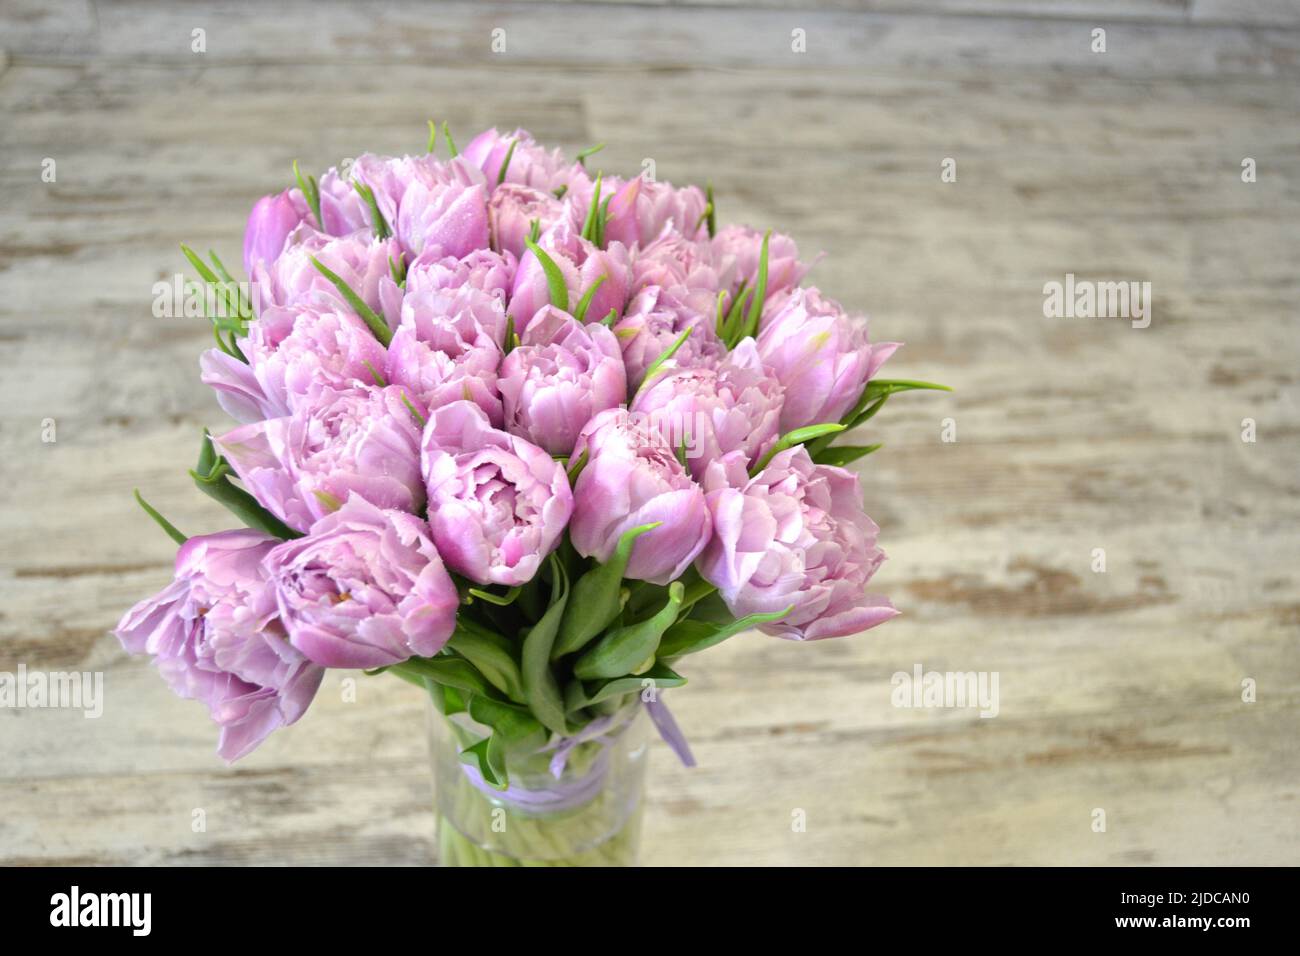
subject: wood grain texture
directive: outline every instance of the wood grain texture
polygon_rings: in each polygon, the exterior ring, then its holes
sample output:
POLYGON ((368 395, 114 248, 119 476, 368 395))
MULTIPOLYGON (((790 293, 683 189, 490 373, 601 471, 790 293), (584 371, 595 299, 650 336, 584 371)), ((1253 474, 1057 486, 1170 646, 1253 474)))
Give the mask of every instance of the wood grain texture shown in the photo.
POLYGON ((1300 546, 1300 231, 1300 35, 1294 3, 1160 2, 837 4, 831 11, 728 4, 509 4, 261 5, 28 3, 0 6, 0 668, 103 670, 107 704, 99 720, 60 710, 0 711, 0 863, 428 863, 433 849, 421 696, 400 682, 332 672, 308 716, 232 769, 216 761, 212 729, 198 704, 179 701, 106 633, 126 606, 166 583, 172 549, 130 500, 137 485, 188 534, 217 530, 228 523, 186 480, 201 429, 223 419, 196 372, 202 324, 151 317, 152 284, 183 269, 180 241, 236 259, 248 204, 284 182, 292 158, 316 169, 361 151, 418 151, 428 117, 446 118, 462 138, 483 126, 519 126, 571 150, 604 140, 603 168, 635 171, 648 156, 664 180, 714 183, 724 219, 789 230, 807 253, 828 250, 812 281, 871 316, 874 337, 906 341, 890 373, 950 382, 954 396, 901 395, 858 438, 887 444, 858 469, 890 559, 873 582, 905 615, 864 637, 802 646, 745 634, 688 663, 690 686, 669 696, 701 765, 686 771, 656 742, 643 857, 648 864, 927 863, 1299 863, 1300 546), (1044 319, 1042 287, 1065 276, 1152 282, 1151 328, 1116 319, 1044 319), (928 670, 998 672, 1001 712, 893 707, 890 676, 920 663, 928 670), (1088 52, 1093 18, 1108 29, 1108 53, 1088 52), (208 29, 208 53, 189 53, 190 29, 208 29), (492 27, 507 29, 507 54, 488 51, 492 27), (807 30, 808 54, 789 52, 794 27, 807 30), (957 183, 939 181, 943 158, 957 159, 957 183), (1257 160, 1258 182, 1241 182, 1242 158, 1257 160), (1107 833, 1091 831, 1093 808, 1106 809, 1107 833), (45 157, 57 160, 57 182, 40 181, 45 157), (57 421, 57 443, 40 441, 45 418, 57 421), (1258 441, 1241 441, 1242 418, 1256 421, 1258 441), (1241 701, 1244 678, 1258 682, 1257 702, 1241 701), (207 832, 191 832, 193 809, 207 812, 207 832), (1107 572, 1091 571, 1094 548, 1106 549, 1107 572), (942 419, 955 421, 957 442, 941 441, 942 419))

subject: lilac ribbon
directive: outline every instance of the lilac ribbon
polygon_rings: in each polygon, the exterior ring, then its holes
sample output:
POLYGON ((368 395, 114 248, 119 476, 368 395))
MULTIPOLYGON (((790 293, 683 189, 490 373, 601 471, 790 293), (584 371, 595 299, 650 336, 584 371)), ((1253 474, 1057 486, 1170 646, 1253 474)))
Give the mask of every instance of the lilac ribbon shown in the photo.
MULTIPOLYGON (((525 788, 512 784, 503 790, 492 787, 473 764, 462 763, 461 768, 472 785, 489 796, 528 810, 559 811, 579 806, 591 800, 600 790, 609 766, 609 752, 602 749, 587 772, 576 780, 561 781, 570 753, 581 744, 592 740, 609 745, 616 734, 626 728, 636 714, 635 710, 625 715, 609 715, 592 720, 576 734, 556 739, 544 747, 542 751, 555 751, 547 767, 557 782, 554 786, 525 788)), ((684 735, 663 701, 657 697, 646 702, 646 709, 660 736, 686 767, 696 767, 696 762, 684 735)))
POLYGON ((686 739, 665 703, 656 696, 646 704, 646 708, 662 739, 678 757, 684 766, 689 767, 697 765, 686 739))
POLYGON ((582 806, 590 801, 600 792, 608 767, 608 754, 602 752, 593 763, 589 772, 577 779, 542 788, 533 787, 525 788, 512 783, 503 790, 493 787, 484 779, 478 768, 470 764, 461 764, 461 768, 469 782, 486 795, 524 810, 552 812, 557 812, 582 806))

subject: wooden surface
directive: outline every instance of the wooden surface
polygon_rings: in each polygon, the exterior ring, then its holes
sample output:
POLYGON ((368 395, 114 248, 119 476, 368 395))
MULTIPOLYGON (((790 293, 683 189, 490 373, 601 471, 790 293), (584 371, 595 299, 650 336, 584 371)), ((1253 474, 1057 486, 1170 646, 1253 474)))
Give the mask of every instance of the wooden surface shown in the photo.
POLYGON ((688 772, 656 741, 642 859, 649 864, 1125 864, 1299 864, 1300 434, 1300 12, 1294 2, 943 0, 836 5, 828 12, 733 5, 356 4, 146 5, 2 0, 0 29, 0 668, 103 670, 106 712, 96 721, 62 710, 0 710, 0 863, 427 863, 433 854, 431 796, 420 694, 397 681, 332 672, 308 716, 231 770, 214 757, 215 735, 199 704, 176 700, 144 662, 128 659, 107 632, 125 607, 166 583, 173 548, 131 502, 136 485, 189 534, 229 523, 185 478, 202 428, 224 420, 196 373, 203 323, 151 317, 152 284, 182 269, 181 241, 237 261, 248 204, 285 183, 292 158, 315 170, 361 151, 419 151, 427 118, 447 119, 462 141, 484 125, 519 126, 572 150, 603 140, 602 168, 634 172, 650 156, 661 179, 715 183, 722 219, 789 230, 808 254, 827 250, 811 281, 872 316, 874 337, 906 341, 889 372, 950 382, 957 394, 901 396, 860 437, 887 443, 860 468, 889 559, 875 581, 905 615, 863 637, 802 646, 746 634, 688 663, 689 686, 668 696, 701 764, 688 772), (1140 331, 1122 319, 1044 319, 1042 286, 1065 276, 1152 282, 1153 323, 1140 331), (928 670, 998 672, 1000 713, 892 707, 890 676, 919 664, 928 670), (1093 27, 1106 28, 1108 53, 1089 52, 1093 27), (207 29, 207 53, 189 52, 193 28, 207 29), (957 183, 939 181, 944 157, 957 159, 957 183), (1242 183, 1242 158, 1256 159, 1258 182, 1242 183), (806 30, 808 53, 789 51, 794 28, 806 30), (495 27, 506 29, 507 53, 489 52, 495 27), (40 441, 45 418, 56 419, 57 443, 40 441), (57 182, 40 180, 45 157, 57 161, 57 182), (1242 419, 1255 419, 1257 442, 1241 441, 1242 419), (941 441, 943 418, 955 420, 957 442, 941 441), (1107 572, 1093 573, 1094 548, 1106 549, 1107 572), (357 702, 342 699, 346 677, 357 678, 357 702), (192 832, 193 810, 206 811, 207 832, 192 832), (1257 702, 1242 702, 1245 678, 1256 680, 1257 702))

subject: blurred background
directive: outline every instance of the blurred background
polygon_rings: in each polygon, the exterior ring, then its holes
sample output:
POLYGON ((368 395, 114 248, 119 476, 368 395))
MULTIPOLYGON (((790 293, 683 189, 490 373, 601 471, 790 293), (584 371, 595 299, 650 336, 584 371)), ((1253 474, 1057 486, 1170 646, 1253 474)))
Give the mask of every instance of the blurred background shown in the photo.
POLYGON ((104 715, 0 707, 0 863, 429 863, 435 851, 422 695, 399 681, 331 671, 309 715, 231 769, 215 758, 215 733, 200 705, 175 699, 144 661, 128 659, 108 632, 126 607, 167 583, 174 548, 131 501, 135 487, 191 535, 230 523, 187 479, 202 429, 224 420, 196 365, 210 338, 205 321, 152 317, 153 285, 186 270, 180 242, 236 262, 250 203, 289 184, 293 159, 315 172, 361 152, 423 152, 427 119, 446 120, 462 144, 483 127, 522 128, 569 151, 607 142, 592 166, 630 176, 653 159, 659 180, 714 185, 720 220, 789 232, 807 257, 826 252, 808 281, 871 318, 873 339, 905 341, 889 375, 950 383, 957 392, 899 395, 853 439, 886 446, 856 465, 889 559, 873 583, 904 615, 866 635, 802 646, 748 633, 688 662, 689 686, 668 696, 700 763, 688 771, 656 740, 642 858, 648 864, 1300 864, 1296 798, 1300 788, 1300 441, 1300 4, 1283 0, 884 0, 860 3, 168 3, 0 0, 0 669, 104 671, 104 715), (1044 285, 1067 278, 1150 283, 1150 319, 1046 317, 1044 285), (892 675, 923 670, 998 675, 998 711, 894 706, 892 675))

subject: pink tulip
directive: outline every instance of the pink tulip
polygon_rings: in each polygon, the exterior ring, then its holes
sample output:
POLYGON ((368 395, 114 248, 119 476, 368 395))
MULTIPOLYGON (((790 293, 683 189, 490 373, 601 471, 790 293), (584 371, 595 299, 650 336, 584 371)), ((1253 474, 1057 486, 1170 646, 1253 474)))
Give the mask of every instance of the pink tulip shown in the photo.
POLYGON ((622 404, 627 398, 627 381, 618 341, 608 327, 598 324, 583 326, 570 315, 548 306, 538 311, 522 332, 520 344, 503 359, 498 383, 503 400, 505 429, 538 445, 553 455, 569 456, 580 430, 596 413, 622 404))
POLYGON ((269 265, 274 263, 283 250, 288 235, 305 222, 310 223, 310 213, 306 201, 298 190, 294 189, 263 197, 254 205, 249 217, 245 231, 243 253, 245 273, 251 277, 257 264, 269 265))
POLYGON ((762 364, 752 339, 745 339, 716 367, 675 367, 643 386, 632 406, 632 412, 653 423, 673 448, 681 448, 694 478, 702 479, 710 462, 736 450, 742 454, 746 466, 760 458, 779 438, 779 422, 785 391, 762 364))
POLYGON ((341 391, 321 388, 308 395, 289 416, 241 426, 212 440, 256 500, 290 527, 304 532, 355 493, 380 508, 416 512, 424 505, 424 487, 419 470, 420 407, 412 411, 406 404, 414 401, 397 386, 341 391))
MULTIPOLYGON (((575 309, 582 297, 598 279, 604 278, 591 299, 585 317, 587 323, 602 320, 612 309, 620 316, 626 303, 630 277, 630 255, 621 243, 613 242, 603 251, 586 240, 567 221, 561 220, 540 237, 538 244, 555 263, 563 276, 567 290, 569 309, 575 309)), ((524 324, 542 307, 552 304, 546 273, 531 249, 521 258, 507 312, 515 317, 517 326, 524 324)))
POLYGON ((876 545, 878 526, 864 513, 858 477, 843 468, 814 464, 802 446, 778 453, 761 473, 743 484, 737 483, 736 458, 715 462, 706 480, 714 534, 696 565, 705 579, 719 588, 720 594, 736 618, 756 613, 775 613, 793 605, 793 610, 779 621, 761 626, 766 633, 795 640, 812 640, 858 633, 899 614, 886 598, 865 594, 867 583, 886 556, 876 545))
POLYGON ((277 611, 274 593, 261 564, 279 540, 253 530, 235 530, 188 538, 176 555, 174 581, 158 595, 137 604, 125 614, 114 632, 129 653, 151 655, 162 677, 177 695, 202 701, 221 730, 218 755, 232 762, 254 750, 274 729, 294 723, 305 712, 320 684, 324 671, 291 646, 277 611))
POLYGON ((430 524, 434 540, 448 567, 478 583, 513 586, 526 583, 535 576, 543 560, 556 547, 573 510, 573 497, 564 467, 543 450, 522 439, 492 427, 487 415, 474 403, 461 400, 431 411, 422 444, 422 471, 427 484, 430 524))
POLYGON ((329 667, 371 668, 397 664, 413 656, 432 657, 447 643, 455 627, 459 596, 422 520, 406 512, 379 509, 354 494, 339 509, 316 522, 305 537, 283 542, 269 552, 263 562, 274 588, 277 605, 293 646, 317 664, 329 667))
POLYGON ((712 315, 695 312, 672 293, 658 286, 649 286, 638 293, 629 304, 622 318, 614 326, 614 332, 621 348, 630 390, 636 391, 641 385, 647 370, 688 328, 691 333, 673 355, 673 360, 679 368, 710 367, 717 365, 726 355, 726 349, 714 330, 715 319, 712 315))
POLYGON ((812 424, 836 422, 857 403, 868 381, 900 345, 896 343, 869 343, 867 319, 848 316, 834 300, 823 298, 815 288, 794 290, 775 314, 765 320, 757 342, 760 356, 786 388, 786 399, 780 426, 783 433, 812 424))
POLYGON ((643 426, 625 410, 617 407, 599 414, 583 429, 573 453, 578 459, 584 451, 589 455, 574 488, 575 507, 569 535, 577 552, 602 562, 609 560, 624 533, 640 526, 657 522, 661 525, 635 539, 625 577, 665 585, 681 576, 711 536, 711 523, 701 487, 694 482, 657 429, 643 426))

